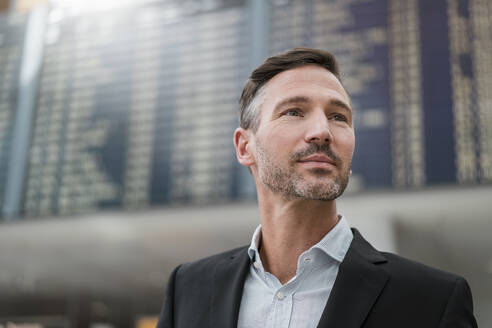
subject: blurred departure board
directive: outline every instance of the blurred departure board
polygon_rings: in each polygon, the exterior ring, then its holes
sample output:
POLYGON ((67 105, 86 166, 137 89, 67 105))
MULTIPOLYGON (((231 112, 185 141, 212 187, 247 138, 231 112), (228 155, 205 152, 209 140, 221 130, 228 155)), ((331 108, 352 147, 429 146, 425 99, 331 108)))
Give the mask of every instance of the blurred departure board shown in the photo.
MULTIPOLYGON (((245 182, 249 177, 236 161, 231 137, 237 124, 238 98, 259 51, 266 51, 261 57, 299 46, 322 48, 334 53, 340 64, 343 82, 351 97, 355 113, 356 147, 353 163, 352 190, 383 188, 418 188, 439 184, 478 184, 492 182, 492 23, 492 3, 486 0, 273 0, 266 2, 247 0, 180 1, 178 0, 136 1, 112 10, 77 12, 68 6, 54 5, 47 18, 42 62, 23 189, 22 216, 70 215, 108 208, 119 209, 174 204, 216 204, 254 196, 254 186, 245 182), (260 3, 268 7, 267 24, 258 21, 252 8, 260 3), (267 39, 265 47, 252 46, 267 39), (258 25, 265 29, 258 35, 258 25)), ((0 16, 0 196, 4 193, 15 108, 23 38, 26 21, 12 16, 0 16)))
POLYGON ((234 165, 231 138, 236 121, 237 100, 244 79, 246 46, 245 25, 241 2, 227 2, 228 6, 198 13, 175 12, 170 16, 170 9, 157 4, 103 13, 65 17, 60 13, 48 26, 36 117, 33 134, 25 195, 25 213, 30 216, 79 213, 100 208, 141 207, 153 204, 182 203, 206 203, 229 200, 233 194, 234 165))
POLYGON ((0 14, 0 208, 2 207, 4 199, 6 180, 7 182, 7 170, 9 163, 9 157, 12 144, 12 138, 17 102, 22 53, 26 24, 26 15, 16 14, 14 15, 0 14))
POLYGON ((270 50, 275 53, 297 45, 327 49, 335 54, 341 66, 343 82, 351 96, 355 110, 356 148, 352 166, 355 189, 390 186, 406 188, 437 184, 472 183, 492 182, 491 168, 492 162, 492 79, 490 54, 492 50, 492 2, 485 0, 331 0, 294 1, 276 1, 272 9, 270 50))

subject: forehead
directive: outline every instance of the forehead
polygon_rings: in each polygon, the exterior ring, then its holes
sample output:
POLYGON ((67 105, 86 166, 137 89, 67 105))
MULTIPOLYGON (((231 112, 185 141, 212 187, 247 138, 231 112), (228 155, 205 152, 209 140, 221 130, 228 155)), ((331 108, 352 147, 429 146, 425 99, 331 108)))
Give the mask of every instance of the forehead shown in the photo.
POLYGON ((350 103, 348 95, 338 79, 335 75, 324 68, 314 65, 307 65, 285 71, 274 76, 265 86, 265 104, 274 105, 286 97, 300 96, 312 98, 322 98, 325 100, 339 100, 349 105, 350 103))

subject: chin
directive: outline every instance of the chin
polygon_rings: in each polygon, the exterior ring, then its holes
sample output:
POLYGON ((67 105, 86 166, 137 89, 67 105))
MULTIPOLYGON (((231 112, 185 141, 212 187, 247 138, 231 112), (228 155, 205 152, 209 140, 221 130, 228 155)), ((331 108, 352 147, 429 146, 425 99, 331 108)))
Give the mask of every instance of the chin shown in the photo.
POLYGON ((322 175, 326 175, 333 174, 333 170, 332 169, 324 168, 312 168, 308 170, 310 171, 309 172, 314 174, 318 176, 322 175))

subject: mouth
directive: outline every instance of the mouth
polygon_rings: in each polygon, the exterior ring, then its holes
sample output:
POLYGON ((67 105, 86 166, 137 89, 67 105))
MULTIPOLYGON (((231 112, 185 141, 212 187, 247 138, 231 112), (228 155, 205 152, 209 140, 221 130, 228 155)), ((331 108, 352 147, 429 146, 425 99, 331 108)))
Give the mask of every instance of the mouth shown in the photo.
POLYGON ((315 154, 310 156, 303 158, 298 161, 302 164, 313 167, 331 168, 336 167, 336 162, 328 157, 328 156, 320 154, 315 154))

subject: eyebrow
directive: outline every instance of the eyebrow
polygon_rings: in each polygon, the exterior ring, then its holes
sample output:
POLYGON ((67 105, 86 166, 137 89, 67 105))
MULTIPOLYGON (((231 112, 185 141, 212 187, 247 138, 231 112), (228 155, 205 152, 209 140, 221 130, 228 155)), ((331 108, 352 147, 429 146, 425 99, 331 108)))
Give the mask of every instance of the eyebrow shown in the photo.
POLYGON ((310 103, 311 101, 310 99, 304 96, 295 96, 283 100, 275 106, 278 108, 282 107, 286 105, 297 103, 310 103))
POLYGON ((334 99, 333 99, 329 101, 329 104, 332 106, 340 107, 345 109, 350 112, 352 111, 351 107, 344 102, 340 100, 334 99))
MULTIPOLYGON (((295 96, 283 100, 280 102, 275 106, 275 110, 277 110, 281 107, 286 106, 284 105, 294 104, 305 103, 303 104, 311 103, 311 101, 308 97, 302 96, 295 96)), ((333 106, 339 107, 351 112, 352 111, 351 107, 344 102, 340 100, 336 99, 333 99, 328 102, 328 105, 333 106)))

